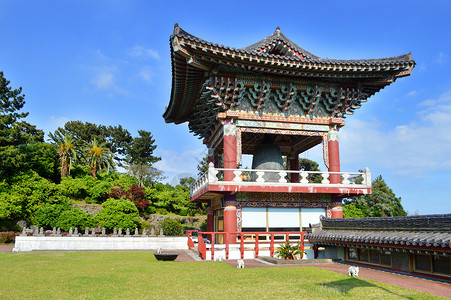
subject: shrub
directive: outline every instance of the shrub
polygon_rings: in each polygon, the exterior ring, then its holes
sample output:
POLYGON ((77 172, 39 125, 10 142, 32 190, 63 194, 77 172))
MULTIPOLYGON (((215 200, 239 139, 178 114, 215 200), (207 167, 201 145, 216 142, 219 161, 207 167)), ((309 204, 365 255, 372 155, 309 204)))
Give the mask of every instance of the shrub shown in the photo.
POLYGON ((163 230, 164 235, 171 236, 180 236, 183 234, 182 229, 183 231, 183 227, 179 221, 170 218, 166 218, 161 224, 161 227, 163 230))
POLYGON ((127 200, 121 199, 116 199, 110 198, 102 204, 103 209, 96 215, 95 220, 100 227, 104 227, 109 229, 118 228, 130 228, 130 230, 135 230, 140 224, 140 219, 139 215, 138 210, 135 205, 131 202, 127 200))
POLYGON ((169 212, 164 208, 160 208, 157 210, 157 214, 158 213, 162 215, 165 215, 169 212))
POLYGON ((70 228, 80 228, 82 229, 88 227, 92 227, 94 224, 94 220, 93 216, 85 212, 78 207, 63 211, 60 215, 57 223, 57 227, 59 227, 63 230, 68 232, 70 228))
POLYGON ((207 221, 206 218, 201 224, 200 226, 200 230, 205 231, 207 231, 207 221))
POLYGON ((61 202, 63 203, 57 204, 45 204, 41 206, 37 209, 32 221, 36 225, 39 227, 44 227, 44 229, 50 229, 57 226, 58 222, 63 211, 72 209, 71 208, 70 204, 65 201, 61 202))
POLYGON ((131 185, 128 190, 124 190, 123 188, 112 189, 109 195, 110 198, 118 199, 123 198, 127 199, 133 202, 140 212, 144 212, 148 206, 149 201, 145 198, 145 193, 144 195, 145 188, 136 186, 137 185, 131 185))
POLYGON ((4 243, 7 244, 14 243, 15 239, 15 233, 13 232, 0 232, 0 244, 4 243))

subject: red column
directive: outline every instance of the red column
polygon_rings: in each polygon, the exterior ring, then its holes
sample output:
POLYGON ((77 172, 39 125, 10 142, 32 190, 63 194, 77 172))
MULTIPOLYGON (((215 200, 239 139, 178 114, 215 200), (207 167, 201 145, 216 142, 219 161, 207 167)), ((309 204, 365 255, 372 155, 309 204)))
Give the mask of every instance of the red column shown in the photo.
MULTIPOLYGON (((223 139, 224 149, 224 169, 237 169, 237 149, 236 132, 236 128, 232 121, 228 120, 225 120, 224 127, 224 135, 223 139)), ((232 171, 224 172, 224 181, 232 181, 235 176, 232 171)))
MULTIPOLYGON (((339 146, 338 137, 337 131, 333 130, 330 130, 328 136, 328 141, 329 163, 329 172, 340 172, 339 146)), ((341 176, 338 174, 331 174, 329 178, 330 183, 333 184, 337 184, 341 183, 341 176)))
MULTIPOLYGON (((236 206, 232 205, 227 205, 224 209, 224 232, 236 232, 237 230, 236 206)), ((232 234, 228 236, 227 241, 225 238, 224 241, 225 243, 234 244, 236 243, 236 234, 232 234)))
POLYGON ((207 214, 207 231, 209 232, 213 232, 214 230, 214 218, 213 211, 208 211, 207 214))
MULTIPOLYGON (((296 153, 296 155, 292 155, 289 160, 290 170, 297 171, 299 171, 299 157, 296 153)), ((290 176, 290 181, 293 183, 298 183, 299 181, 299 173, 291 173, 290 176)))
POLYGON ((341 199, 339 202, 333 202, 333 206, 331 210, 332 216, 332 218, 343 218, 342 205, 341 199))

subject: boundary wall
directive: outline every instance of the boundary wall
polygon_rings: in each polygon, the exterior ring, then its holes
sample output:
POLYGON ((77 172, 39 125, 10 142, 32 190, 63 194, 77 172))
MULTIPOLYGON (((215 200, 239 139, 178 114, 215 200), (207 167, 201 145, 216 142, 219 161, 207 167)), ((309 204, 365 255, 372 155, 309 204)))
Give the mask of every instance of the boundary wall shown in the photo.
POLYGON ((15 242, 15 246, 12 251, 15 252, 40 251, 104 251, 113 250, 111 251, 139 250, 143 251, 148 250, 156 250, 160 248, 163 250, 184 250, 188 248, 187 245, 188 238, 186 236, 178 237, 157 236, 153 237, 82 237, 28 236, 17 236, 15 242))

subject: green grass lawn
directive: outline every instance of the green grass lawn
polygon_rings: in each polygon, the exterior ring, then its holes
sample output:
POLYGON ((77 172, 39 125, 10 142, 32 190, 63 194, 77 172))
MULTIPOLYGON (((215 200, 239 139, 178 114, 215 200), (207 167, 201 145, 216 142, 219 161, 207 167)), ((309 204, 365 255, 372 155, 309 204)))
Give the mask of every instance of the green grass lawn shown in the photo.
POLYGON ((234 299, 285 299, 289 297, 309 299, 337 298, 384 299, 390 298, 427 299, 437 297, 427 294, 361 278, 353 278, 326 270, 310 267, 260 268, 250 269, 237 269, 222 262, 193 262, 189 263, 173 262, 157 262, 151 252, 33 252, 29 253, 0 253, 0 299, 141 299, 145 298, 162 299, 168 298, 215 299, 221 298, 234 299))

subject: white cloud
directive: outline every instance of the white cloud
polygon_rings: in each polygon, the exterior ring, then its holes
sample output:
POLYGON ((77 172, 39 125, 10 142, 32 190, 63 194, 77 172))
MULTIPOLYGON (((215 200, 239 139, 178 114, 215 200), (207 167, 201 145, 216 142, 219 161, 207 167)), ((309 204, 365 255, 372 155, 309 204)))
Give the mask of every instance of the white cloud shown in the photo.
POLYGON ((144 81, 149 83, 152 82, 153 74, 153 73, 150 66, 144 66, 139 73, 140 76, 144 81))
POLYGON ((446 62, 447 60, 448 55, 442 52, 439 52, 437 57, 435 61, 437 63, 442 64, 446 62))
POLYGON ((101 68, 98 68, 95 72, 95 76, 91 81, 91 83, 95 85, 98 89, 107 89, 113 87, 115 78, 114 72, 116 71, 116 67, 105 67, 101 68))
POLYGON ((182 151, 163 150, 161 154, 162 160, 156 163, 155 162, 155 167, 165 172, 166 180, 172 184, 176 178, 180 178, 192 176, 192 177, 197 178, 197 166, 202 159, 206 154, 206 148, 198 148, 196 149, 186 149, 182 151))
POLYGON ((406 94, 406 97, 414 97, 418 95, 419 93, 419 91, 415 90, 414 90, 410 91, 410 92, 406 94))
POLYGON ((146 48, 141 46, 135 45, 134 47, 129 50, 129 55, 133 57, 142 58, 148 58, 159 59, 159 55, 157 51, 152 49, 146 48))
POLYGON ((358 161, 367 162, 395 170, 399 174, 416 177, 421 177, 432 171, 451 169, 451 130, 451 93, 447 92, 437 99, 430 99, 422 102, 420 106, 428 106, 425 110, 417 112, 417 120, 408 124, 400 125, 388 131, 382 129, 379 120, 363 120, 355 119, 342 129, 340 136, 340 146, 343 150, 341 157, 343 163, 350 163, 358 161))

